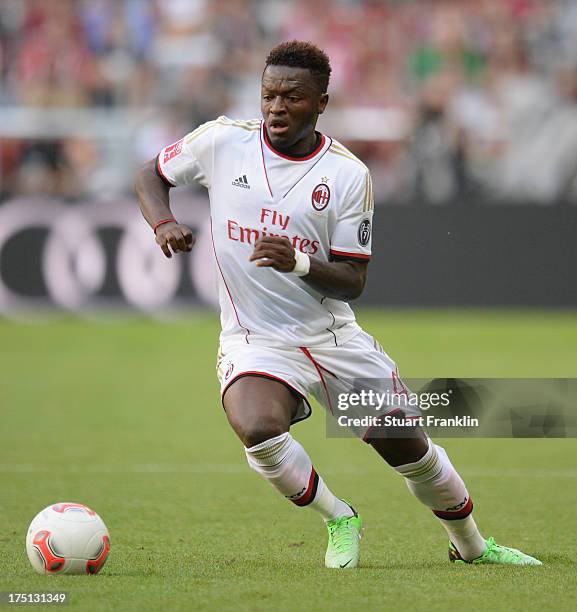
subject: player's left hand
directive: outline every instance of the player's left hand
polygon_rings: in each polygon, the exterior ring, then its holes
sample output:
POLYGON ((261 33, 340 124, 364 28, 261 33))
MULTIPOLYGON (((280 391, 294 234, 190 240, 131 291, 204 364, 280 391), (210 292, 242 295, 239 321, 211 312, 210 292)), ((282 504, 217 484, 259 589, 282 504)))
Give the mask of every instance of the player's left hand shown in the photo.
POLYGON ((294 248, 287 238, 275 236, 263 236, 256 241, 254 250, 249 260, 256 261, 257 267, 271 267, 277 271, 286 273, 292 272, 296 264, 294 248))

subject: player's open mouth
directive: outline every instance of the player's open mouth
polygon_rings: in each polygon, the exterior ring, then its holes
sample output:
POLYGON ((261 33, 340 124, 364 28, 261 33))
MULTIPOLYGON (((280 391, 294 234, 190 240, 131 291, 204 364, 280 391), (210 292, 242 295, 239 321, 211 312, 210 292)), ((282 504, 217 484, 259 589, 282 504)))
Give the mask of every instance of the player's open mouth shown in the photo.
POLYGON ((283 134, 287 132, 289 128, 289 126, 283 123, 279 123, 275 122, 269 125, 269 132, 275 134, 283 134))

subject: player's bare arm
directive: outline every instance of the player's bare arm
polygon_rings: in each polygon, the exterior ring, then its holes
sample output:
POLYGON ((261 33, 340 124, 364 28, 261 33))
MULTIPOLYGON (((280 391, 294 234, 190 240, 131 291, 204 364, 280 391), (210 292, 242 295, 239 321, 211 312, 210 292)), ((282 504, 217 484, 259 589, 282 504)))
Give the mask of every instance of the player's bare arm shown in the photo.
MULTIPOLYGON (((348 300, 359 298, 364 288, 367 275, 368 262, 358 262, 350 260, 342 261, 324 261, 310 256, 310 268, 308 274, 302 277, 303 281, 324 295, 333 299, 348 300)), ((255 248, 250 258, 258 267, 270 267, 282 273, 290 273, 294 271, 296 263, 296 251, 287 238, 272 236, 262 236, 255 244, 255 248)))
POLYGON ((142 167, 135 180, 135 188, 139 201, 141 210, 144 217, 156 234, 156 241, 166 257, 171 258, 173 252, 190 252, 195 241, 192 231, 188 226, 180 224, 175 220, 169 204, 169 194, 170 186, 155 172, 156 160, 151 160, 142 167))

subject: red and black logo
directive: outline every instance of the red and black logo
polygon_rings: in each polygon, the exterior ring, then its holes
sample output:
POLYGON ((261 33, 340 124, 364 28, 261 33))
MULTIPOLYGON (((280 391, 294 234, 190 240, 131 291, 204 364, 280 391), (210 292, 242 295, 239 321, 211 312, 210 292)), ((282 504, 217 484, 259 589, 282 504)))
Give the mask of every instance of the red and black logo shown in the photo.
POLYGON ((459 510, 467 503, 468 499, 468 498, 466 495, 462 502, 459 503, 454 506, 444 509, 447 511, 455 511, 459 510))
POLYGON ((330 198, 330 190, 327 184, 322 183, 317 185, 314 189, 312 193, 311 202, 314 209, 318 211, 322 211, 328 206, 330 198))

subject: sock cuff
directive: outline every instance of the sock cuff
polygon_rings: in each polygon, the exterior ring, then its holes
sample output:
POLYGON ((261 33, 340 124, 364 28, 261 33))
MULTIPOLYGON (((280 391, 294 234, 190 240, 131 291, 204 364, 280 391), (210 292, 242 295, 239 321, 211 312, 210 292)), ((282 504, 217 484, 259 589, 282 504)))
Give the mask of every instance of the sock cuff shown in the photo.
POLYGON ((465 519, 471 515, 474 506, 471 498, 467 494, 462 502, 455 504, 452 508, 445 510, 432 510, 435 515, 440 519, 446 521, 452 521, 465 519))
POLYGON ((262 466, 273 466, 279 463, 288 451, 293 441, 291 434, 288 431, 278 436, 269 439, 252 447, 245 447, 245 451, 247 458, 262 466))
POLYGON ((427 452, 416 462, 395 467, 395 470, 404 477, 414 482, 424 482, 433 478, 439 474, 442 468, 441 460, 437 451, 436 445, 429 439, 429 446, 427 452))

